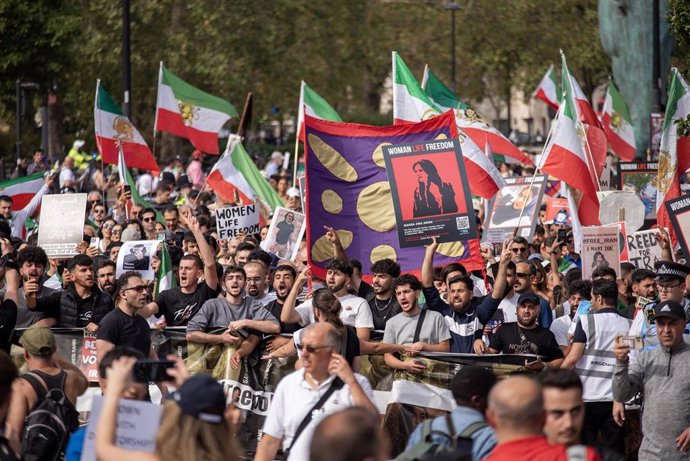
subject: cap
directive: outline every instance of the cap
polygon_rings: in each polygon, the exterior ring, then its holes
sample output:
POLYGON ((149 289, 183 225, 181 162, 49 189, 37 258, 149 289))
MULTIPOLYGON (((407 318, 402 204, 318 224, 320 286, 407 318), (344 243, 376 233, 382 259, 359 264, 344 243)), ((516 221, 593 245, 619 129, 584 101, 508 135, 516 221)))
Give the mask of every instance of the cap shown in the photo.
POLYGON ((226 397, 222 386, 211 377, 207 375, 200 374, 192 376, 183 383, 173 397, 174 401, 178 404, 182 411, 187 414, 207 423, 218 424, 222 422, 226 406, 226 397))
POLYGON ((658 318, 668 317, 677 320, 686 320, 686 315, 685 311, 683 307, 680 303, 674 301, 669 300, 658 303, 655 307, 654 310, 654 315, 652 321, 658 318))
POLYGON ((525 292, 519 296, 517 304, 519 305, 522 304, 530 302, 538 306, 540 305, 540 298, 535 293, 531 292, 525 292))
POLYGON ((687 276, 690 272, 690 268, 682 264, 671 261, 665 261, 661 260, 656 262, 654 266, 657 275, 655 279, 657 281, 667 281, 679 279, 684 281, 687 276))
POLYGON ((84 146, 86 141, 78 139, 74 141, 73 146, 73 147, 78 149, 84 146))
POLYGON ((274 151, 271 156, 272 159, 278 159, 282 160, 284 159, 284 155, 280 152, 278 151, 274 151))
POLYGON ((54 334, 49 328, 37 325, 33 325, 24 331, 24 332, 19 340, 20 345, 28 352, 33 355, 49 358, 56 350, 56 342, 54 334))
POLYGON ((199 158, 202 156, 202 152, 199 150, 197 149, 193 151, 192 156, 194 159, 198 159, 199 158))
POLYGON ((291 197, 295 198, 300 196, 300 192, 298 188, 294 187, 290 187, 286 192, 287 197, 291 197))
POLYGON ((179 191, 183 188, 187 187, 191 187, 192 185, 187 175, 181 175, 177 182, 177 187, 179 191))
POLYGON ((528 261, 535 260, 539 260, 537 261, 543 262, 544 260, 543 256, 539 253, 533 253, 528 257, 528 261))

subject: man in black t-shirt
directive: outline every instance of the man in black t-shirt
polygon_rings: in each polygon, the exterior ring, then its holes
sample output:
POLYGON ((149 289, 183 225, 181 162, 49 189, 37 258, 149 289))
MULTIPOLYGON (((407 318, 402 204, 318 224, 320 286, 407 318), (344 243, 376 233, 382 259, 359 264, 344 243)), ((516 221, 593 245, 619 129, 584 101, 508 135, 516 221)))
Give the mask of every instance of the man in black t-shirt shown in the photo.
POLYGON ((117 287, 117 307, 102 319, 97 335, 96 346, 98 361, 109 351, 117 346, 129 346, 139 351, 145 356, 155 357, 151 344, 149 323, 136 313, 146 305, 148 287, 137 271, 131 271, 123 274, 119 277, 117 287))
MULTIPOLYGON (((280 333, 287 333, 291 334, 303 328, 299 323, 287 323, 280 321, 281 313, 283 308, 284 303, 294 284, 296 273, 295 269, 289 265, 285 264, 278 266, 275 270, 273 278, 273 287, 276 295, 276 299, 268 303, 265 307, 280 323, 280 333)), ((293 339, 286 336, 272 336, 264 341, 264 347, 267 352, 273 352, 293 339)))
POLYGON ((527 360, 525 366, 534 370, 540 370, 547 366, 551 368, 558 368, 563 361, 564 356, 557 343, 555 337, 551 331, 538 325, 537 321, 540 311, 540 301, 538 296, 531 292, 525 292, 518 297, 517 312, 517 322, 503 323, 492 337, 489 347, 490 353, 521 354, 533 354, 541 356, 536 360, 531 362, 527 360))
MULTIPOLYGON (((401 309, 394 294, 392 287, 394 279, 400 276, 400 265, 391 259, 386 258, 375 262, 371 266, 370 270, 372 274, 372 284, 370 285, 360 278, 353 275, 353 281, 358 279, 359 284, 358 291, 358 296, 367 300, 371 310, 374 323, 374 331, 382 332, 377 336, 381 339, 387 320, 400 313, 401 309)), ((372 336, 376 338, 377 334, 372 336)))
POLYGON ((219 292, 218 276, 216 270, 214 253, 201 231, 197 219, 188 213, 181 216, 194 236, 201 256, 187 254, 181 258, 178 271, 179 275, 179 287, 160 292, 155 300, 139 311, 139 315, 146 319, 152 315, 159 317, 163 316, 165 320, 163 326, 186 326, 188 321, 201 307, 205 301, 217 297, 219 292), (204 282, 198 282, 203 274, 204 282))

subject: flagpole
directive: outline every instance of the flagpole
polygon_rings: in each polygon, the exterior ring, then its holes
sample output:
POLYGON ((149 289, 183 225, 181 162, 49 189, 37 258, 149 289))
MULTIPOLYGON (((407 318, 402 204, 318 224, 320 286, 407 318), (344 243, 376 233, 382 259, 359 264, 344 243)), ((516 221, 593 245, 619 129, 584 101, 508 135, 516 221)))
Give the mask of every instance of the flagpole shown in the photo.
POLYGON ((295 158, 293 170, 293 187, 296 187, 297 181, 298 162, 299 136, 299 128, 298 126, 295 132, 295 137, 294 158, 295 158))
POLYGON ((244 125, 252 96, 252 92, 248 92, 245 102, 242 114, 239 122, 237 135, 241 138, 243 138, 245 133, 244 125))
MULTIPOLYGON (((106 185, 105 180, 105 171, 103 159, 103 155, 102 148, 99 141, 98 133, 98 129, 95 129, 95 137, 97 148, 101 158, 101 164, 103 179, 104 179, 103 188, 100 192, 103 203, 106 203, 106 196, 105 189, 106 185)), ((97 84, 95 102, 95 111, 97 118, 98 128, 100 128, 101 124, 100 109, 98 103, 98 96, 100 85, 100 79, 97 79, 97 84)))
MULTIPOLYGON (((294 156, 293 179, 293 187, 297 187, 297 177, 299 154, 299 137, 301 125, 304 124, 305 107, 304 100, 304 89, 305 83, 302 79, 300 86, 300 93, 297 122, 295 129, 295 139, 294 156)), ((305 134, 304 132, 306 142, 306 131, 305 134)), ((306 152, 306 145, 305 147, 305 154, 306 152)))

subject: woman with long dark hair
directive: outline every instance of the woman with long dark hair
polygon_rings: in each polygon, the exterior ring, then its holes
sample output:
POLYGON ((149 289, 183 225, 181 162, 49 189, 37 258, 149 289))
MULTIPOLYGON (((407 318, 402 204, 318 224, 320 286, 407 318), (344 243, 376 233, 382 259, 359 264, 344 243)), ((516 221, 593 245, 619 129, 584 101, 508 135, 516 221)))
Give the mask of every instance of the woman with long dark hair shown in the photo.
POLYGON ((417 177, 417 186, 414 193, 414 200, 413 217, 420 217, 436 215, 457 212, 458 208, 455 199, 455 193, 451 184, 443 182, 435 165, 430 160, 424 159, 413 164, 413 170, 417 177))

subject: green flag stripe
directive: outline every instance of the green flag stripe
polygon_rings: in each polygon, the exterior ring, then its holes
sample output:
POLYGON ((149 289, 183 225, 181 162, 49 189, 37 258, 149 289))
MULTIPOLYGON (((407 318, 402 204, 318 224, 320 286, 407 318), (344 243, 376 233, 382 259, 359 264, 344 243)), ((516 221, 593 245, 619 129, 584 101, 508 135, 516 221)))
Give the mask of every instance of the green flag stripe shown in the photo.
POLYGON ((664 125, 664 130, 669 129, 673 122, 677 108, 677 103, 685 95, 685 89, 681 81, 678 71, 674 67, 672 81, 668 91, 668 100, 665 114, 664 125))
POLYGON ((106 112, 113 113, 119 115, 123 115, 122 111, 109 94, 104 88, 102 84, 99 84, 98 89, 98 109, 106 112))
POLYGON ((36 173, 32 175, 0 182, 0 189, 4 189, 8 187, 12 186, 26 182, 33 181, 39 179, 43 177, 43 173, 36 173))
POLYGON ((412 73, 399 55, 395 53, 396 81, 393 84, 400 84, 405 86, 409 95, 418 99, 428 105, 439 113, 443 112, 436 106, 424 92, 412 73))
POLYGON ((242 174, 249 185, 257 195, 269 205, 273 209, 284 206, 283 201, 257 168, 253 161, 240 142, 238 142, 233 150, 231 158, 234 167, 242 174))
POLYGON ((611 81, 609 85, 609 91, 611 95, 612 101, 612 107, 615 112, 622 116, 624 120, 631 124, 632 124, 631 117, 627 105, 622 97, 619 92, 615 84, 611 81))
POLYGON ((468 107, 467 105, 463 103, 457 95, 451 90, 429 69, 427 71, 427 80, 424 87, 425 92, 438 104, 444 107, 459 109, 464 109, 468 107))
POLYGON ((567 66, 566 58, 564 54, 562 54, 562 87, 565 94, 565 106, 563 112, 563 114, 572 120, 577 122, 577 113, 576 108, 574 105, 574 98, 572 86, 570 79, 570 75, 569 70, 567 66))
POLYGON ((311 108, 318 116, 318 117, 326 120, 342 122, 342 119, 332 106, 321 96, 312 89, 305 83, 304 86, 304 103, 311 108))
POLYGON ((177 99, 194 103, 196 105, 205 108, 228 114, 232 117, 238 117, 237 109, 229 102, 221 98, 214 96, 199 89, 193 86, 176 76, 163 66, 163 83, 171 87, 174 94, 177 99))

